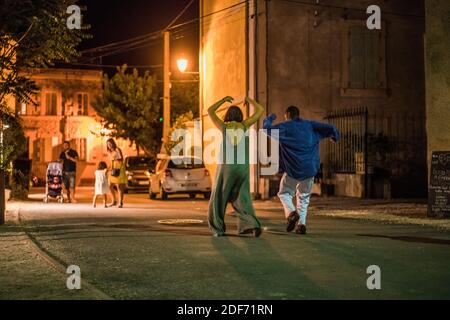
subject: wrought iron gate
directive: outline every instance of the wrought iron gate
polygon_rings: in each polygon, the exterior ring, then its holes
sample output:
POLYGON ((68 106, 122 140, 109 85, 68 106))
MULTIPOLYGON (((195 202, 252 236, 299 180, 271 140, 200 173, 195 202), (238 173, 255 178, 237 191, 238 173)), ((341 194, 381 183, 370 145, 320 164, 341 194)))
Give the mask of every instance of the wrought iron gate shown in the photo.
POLYGON ((328 114, 325 118, 328 122, 336 126, 341 134, 341 139, 338 143, 326 142, 325 149, 328 159, 327 168, 330 173, 364 173, 367 161, 367 134, 368 112, 366 107, 358 107, 358 108, 346 109, 334 111, 328 114))

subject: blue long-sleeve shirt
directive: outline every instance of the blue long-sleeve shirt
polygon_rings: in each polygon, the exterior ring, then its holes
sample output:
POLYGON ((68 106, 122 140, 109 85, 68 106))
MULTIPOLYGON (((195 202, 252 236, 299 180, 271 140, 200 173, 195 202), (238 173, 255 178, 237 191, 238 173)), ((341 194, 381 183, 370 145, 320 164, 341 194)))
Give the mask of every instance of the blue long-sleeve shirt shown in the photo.
POLYGON ((285 172, 291 177, 298 180, 302 180, 313 177, 316 175, 320 167, 320 161, 319 144, 321 139, 330 138, 337 142, 340 138, 340 134, 336 127, 332 125, 298 118, 280 123, 276 125, 271 124, 276 118, 275 114, 270 114, 263 122, 263 128, 267 130, 267 134, 272 137, 272 130, 277 129, 279 142, 279 166, 280 172, 285 172))

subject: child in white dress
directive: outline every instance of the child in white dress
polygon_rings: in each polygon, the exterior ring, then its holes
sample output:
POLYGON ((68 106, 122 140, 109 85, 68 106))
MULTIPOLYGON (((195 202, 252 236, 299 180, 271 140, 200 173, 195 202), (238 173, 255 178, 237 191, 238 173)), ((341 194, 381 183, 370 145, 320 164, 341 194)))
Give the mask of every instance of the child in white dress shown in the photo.
POLYGON ((103 196, 104 207, 106 208, 107 207, 106 202, 107 204, 107 194, 109 191, 109 186, 107 174, 107 165, 105 162, 101 161, 98 166, 97 170, 95 172, 95 194, 93 200, 93 206, 95 209, 96 205, 97 197, 99 196, 103 196))

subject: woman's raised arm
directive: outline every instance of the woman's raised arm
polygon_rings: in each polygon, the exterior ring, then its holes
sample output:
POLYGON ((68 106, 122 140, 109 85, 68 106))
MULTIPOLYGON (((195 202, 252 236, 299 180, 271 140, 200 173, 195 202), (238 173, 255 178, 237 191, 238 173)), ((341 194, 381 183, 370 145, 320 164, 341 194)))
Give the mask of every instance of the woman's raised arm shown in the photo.
POLYGON ((250 103, 254 105, 255 109, 255 111, 253 115, 248 118, 244 121, 244 125, 248 128, 255 123, 256 123, 263 113, 264 111, 264 107, 254 100, 248 97, 245 98, 245 99, 250 105, 250 103))
POLYGON ((216 112, 220 107, 222 105, 226 102, 227 102, 231 103, 233 100, 233 98, 229 96, 227 96, 225 97, 214 104, 210 107, 208 109, 208 113, 213 123, 219 128, 223 128, 225 125, 225 124, 218 116, 216 112))

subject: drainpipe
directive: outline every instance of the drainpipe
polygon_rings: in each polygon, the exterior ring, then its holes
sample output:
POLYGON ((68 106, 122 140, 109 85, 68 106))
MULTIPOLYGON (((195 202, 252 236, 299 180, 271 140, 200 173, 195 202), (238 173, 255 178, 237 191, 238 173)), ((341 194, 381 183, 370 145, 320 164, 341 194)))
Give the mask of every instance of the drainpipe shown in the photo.
MULTIPOLYGON (((247 20, 246 29, 246 59, 247 63, 246 88, 246 92, 256 100, 259 100, 257 85, 258 78, 257 67, 257 37, 258 33, 257 24, 257 0, 251 0, 246 5, 246 16, 247 20)), ((251 174, 253 178, 252 184, 253 188, 253 194, 255 199, 261 198, 259 191, 259 186, 260 184, 259 179, 260 177, 259 172, 260 168, 258 160, 256 164, 251 165, 251 174)), ((257 157, 258 151, 258 136, 256 133, 255 142, 254 152, 256 148, 256 160, 259 158, 257 157)), ((259 130, 259 121, 255 125, 255 129, 259 130)))

